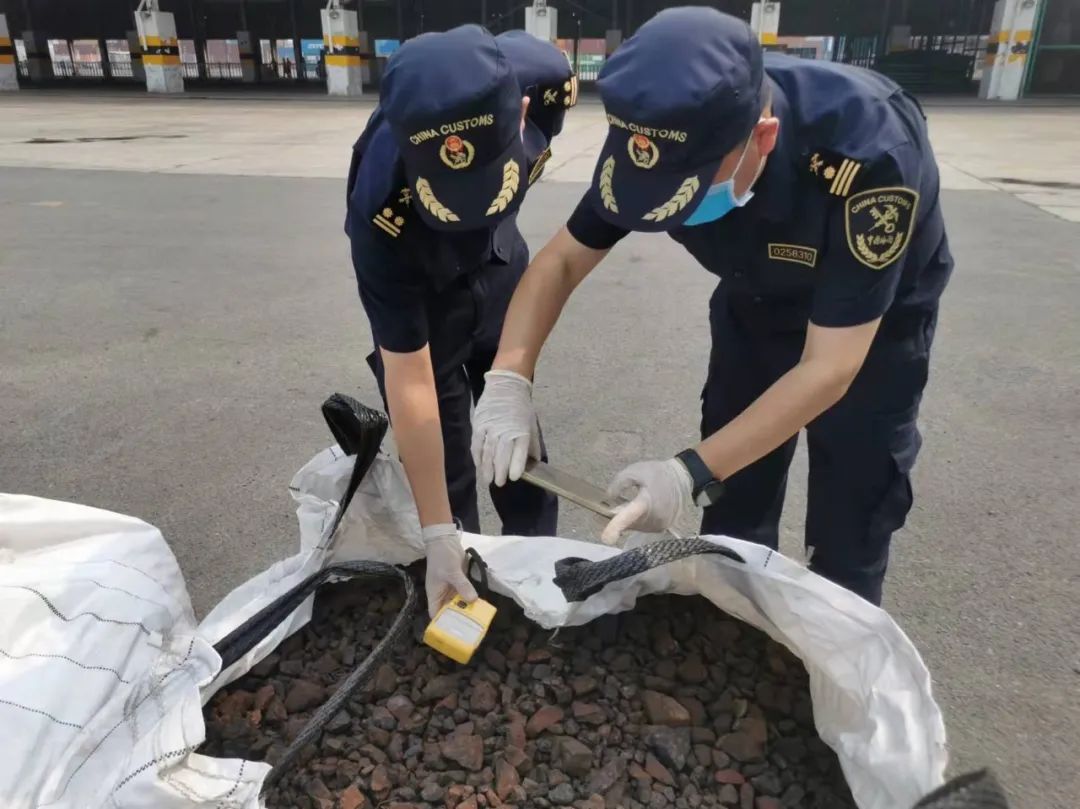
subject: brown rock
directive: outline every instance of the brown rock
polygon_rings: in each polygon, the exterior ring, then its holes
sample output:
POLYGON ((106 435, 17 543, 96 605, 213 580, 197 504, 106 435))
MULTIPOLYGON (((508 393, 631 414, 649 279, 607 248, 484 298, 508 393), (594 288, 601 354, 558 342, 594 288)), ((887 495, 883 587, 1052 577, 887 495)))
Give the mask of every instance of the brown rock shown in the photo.
POLYGON ((457 691, 459 677, 455 674, 449 674, 435 677, 426 683, 422 691, 421 702, 435 702, 444 698, 457 691))
POLYGON ((583 675, 575 677, 571 680, 570 684, 575 696, 580 697, 592 692, 598 688, 598 682, 594 677, 583 675))
POLYGON ((273 685, 267 684, 258 689, 255 693, 253 701, 254 709, 264 712, 267 706, 275 696, 273 685))
POLYGON ((527 651, 526 647, 523 641, 518 640, 513 643, 508 651, 506 656, 509 661, 516 663, 520 663, 524 661, 526 657, 527 651))
POLYGON ((571 707, 572 714, 574 719, 584 724, 598 725, 603 724, 606 718, 602 709, 594 703, 574 702, 571 707))
POLYGON ((529 651, 525 660, 530 663, 537 663, 546 661, 551 658, 551 654, 549 650, 542 648, 538 648, 529 651))
POLYGON ((725 784, 740 785, 745 782, 745 777, 738 771, 731 769, 724 769, 716 772, 714 778, 717 783, 725 784))
POLYGON ((436 705, 434 710, 439 711, 444 711, 452 713, 458 708, 458 697, 457 693, 452 693, 441 699, 436 705))
POLYGON ((573 777, 583 778, 592 771, 593 753, 592 749, 576 739, 566 736, 556 738, 553 748, 553 758, 558 767, 573 777))
POLYGON ((701 659, 695 656, 690 656, 679 666, 676 673, 678 678, 684 682, 691 684, 700 684, 705 682, 708 678, 708 671, 701 659))
POLYGON ((764 753, 763 745, 748 734, 742 731, 721 736, 718 742, 719 747, 726 753, 736 760, 743 762, 748 762, 760 759, 764 753))
POLYGON ((674 786, 676 782, 675 779, 666 767, 650 753, 646 755, 644 770, 652 778, 662 783, 674 786))
POLYGON ((476 796, 469 796, 456 805, 458 809, 478 809, 478 804, 476 796))
POLYGON ((395 694, 388 699, 386 703, 386 709, 397 719, 399 723, 406 724, 414 710, 414 706, 411 700, 407 697, 401 694, 395 694))
POLYGON ((266 722, 275 724, 283 722, 288 718, 288 713, 281 699, 275 695, 266 707, 263 713, 264 718, 266 722))
POLYGON ((587 789, 592 794, 600 794, 607 793, 615 784, 621 780, 626 769, 625 759, 618 757, 611 760, 598 770, 594 771, 589 781, 587 789))
POLYGON ((320 686, 307 680, 294 680, 288 691, 284 703, 285 709, 290 713, 306 711, 324 702, 326 698, 325 690, 320 686))
POLYGON ((319 778, 315 778, 308 784, 308 792, 312 797, 332 800, 333 796, 328 789, 323 781, 319 778))
POLYGON ((521 773, 528 772, 531 768, 531 761, 522 748, 510 747, 505 750, 504 755, 506 761, 521 773))
POLYGON ((507 666, 507 660, 504 654, 496 648, 492 646, 486 646, 483 654, 485 662, 488 666, 500 674, 505 673, 507 666))
POLYGON ((369 788, 378 795, 383 795, 391 789, 392 785, 387 767, 381 763, 372 771, 369 781, 369 788))
POLYGON ((708 725, 708 716, 705 706, 697 699, 690 697, 680 697, 678 700, 688 712, 690 716, 690 725, 698 727, 708 725))
POLYGON ((690 724, 690 714, 678 701, 667 695, 655 691, 647 690, 643 692, 642 697, 650 723, 655 725, 676 726, 686 726, 690 724))
POLYGON ((472 734, 453 734, 441 743, 441 753, 444 758, 457 763, 462 767, 473 772, 481 770, 483 766, 483 741, 479 736, 472 734))
POLYGON ((630 777, 636 780, 651 780, 651 776, 636 762, 630 762, 627 772, 630 777))
POLYGON ((242 719, 252 709, 255 699, 254 695, 247 691, 239 690, 220 697, 216 702, 214 710, 214 717, 224 725, 242 719))
POLYGON ((525 727, 526 735, 530 738, 534 738, 548 728, 562 720, 564 716, 564 711, 559 706, 545 705, 537 710, 529 719, 525 727))
POLYGON ((748 716, 739 723, 738 730, 744 733, 752 739, 757 744, 762 745, 766 744, 768 732, 766 723, 763 719, 751 716, 748 716))
POLYGON ((373 692, 375 697, 380 698, 384 698, 390 695, 395 691, 397 684, 397 676, 392 667, 388 664, 384 663, 377 669, 373 684, 373 692))
POLYGON ((510 721, 507 727, 506 734, 508 747, 524 750, 527 738, 525 721, 521 715, 515 712, 507 715, 510 721))
POLYGON ((520 783, 520 779, 517 770, 507 761, 501 758, 496 760, 495 767, 495 792, 499 798, 504 801, 508 799, 513 793, 515 789, 520 783))
POLYGON ((354 783, 340 793, 338 798, 340 809, 367 809, 370 805, 366 797, 354 783))
POLYGON ((740 786, 739 798, 740 804, 740 809, 754 809, 754 789, 749 783, 745 783, 740 786))
POLYGON ((781 801, 774 797, 760 796, 755 799, 755 809, 783 809, 781 801))
POLYGON ((472 711, 483 714, 493 711, 497 706, 498 695, 494 686, 490 683, 486 681, 480 681, 472 686, 471 693, 469 699, 469 706, 472 711))

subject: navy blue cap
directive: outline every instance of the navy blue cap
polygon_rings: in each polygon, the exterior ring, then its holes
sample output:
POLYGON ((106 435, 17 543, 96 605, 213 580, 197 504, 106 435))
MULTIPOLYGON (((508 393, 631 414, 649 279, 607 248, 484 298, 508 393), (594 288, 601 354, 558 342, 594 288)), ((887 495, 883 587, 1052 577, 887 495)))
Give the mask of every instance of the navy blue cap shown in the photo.
POLYGON ((527 189, 527 165, 520 131, 522 94, 511 66, 492 34, 478 25, 464 25, 446 32, 423 34, 404 43, 389 60, 380 91, 380 106, 397 141, 413 196, 414 205, 426 223, 441 230, 456 231, 487 228, 518 209, 527 189))
POLYGON ((578 91, 578 80, 565 53, 553 44, 522 30, 512 30, 500 34, 495 38, 500 48, 507 56, 517 77, 522 95, 530 98, 528 117, 540 130, 549 142, 561 131, 566 111, 577 103, 578 91))
POLYGON ((765 92, 762 50, 748 23, 708 7, 683 7, 664 10, 647 22, 608 59, 600 73, 598 84, 610 128, 598 161, 591 190, 597 211, 607 220, 630 231, 667 231, 682 224, 704 197, 725 155, 749 136, 763 109, 765 92))

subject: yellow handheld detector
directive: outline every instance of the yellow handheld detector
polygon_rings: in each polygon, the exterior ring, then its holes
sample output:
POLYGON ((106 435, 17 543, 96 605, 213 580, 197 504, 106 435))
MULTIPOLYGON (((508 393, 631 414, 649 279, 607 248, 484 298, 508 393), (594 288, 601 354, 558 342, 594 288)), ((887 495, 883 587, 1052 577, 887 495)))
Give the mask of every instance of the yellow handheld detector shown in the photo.
POLYGON ((444 655, 461 664, 467 664, 483 640, 496 614, 496 609, 491 603, 479 598, 469 605, 460 595, 456 594, 437 612, 425 631, 423 639, 424 643, 444 655))

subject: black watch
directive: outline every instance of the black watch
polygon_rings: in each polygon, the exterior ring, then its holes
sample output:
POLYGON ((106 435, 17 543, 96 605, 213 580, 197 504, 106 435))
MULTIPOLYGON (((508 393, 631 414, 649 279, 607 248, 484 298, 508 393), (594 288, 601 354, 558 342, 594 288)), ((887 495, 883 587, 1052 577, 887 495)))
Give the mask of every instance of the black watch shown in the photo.
POLYGON ((723 496, 725 487, 723 481, 715 477, 696 451, 692 449, 686 449, 675 456, 677 460, 681 462, 690 475, 693 485, 692 496, 696 505, 703 507, 715 504, 723 496))

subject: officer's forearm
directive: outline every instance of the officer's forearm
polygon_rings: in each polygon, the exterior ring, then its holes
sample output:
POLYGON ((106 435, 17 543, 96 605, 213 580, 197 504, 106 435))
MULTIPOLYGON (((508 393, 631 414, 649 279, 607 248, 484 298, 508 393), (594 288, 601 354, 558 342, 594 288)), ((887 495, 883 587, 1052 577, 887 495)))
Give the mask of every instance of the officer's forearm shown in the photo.
POLYGON ((718 478, 725 479, 771 452, 843 397, 851 380, 848 373, 825 360, 805 359, 781 377, 742 413, 699 445, 698 451, 705 463, 718 478))
POLYGON ((574 239, 564 226, 536 256, 518 283, 506 315, 498 352, 493 364, 493 369, 514 371, 529 379, 533 377, 538 356, 572 292, 607 252, 588 249, 574 239))
POLYGON ((386 394, 399 454, 412 489, 422 526, 444 524, 452 521, 444 469, 444 451, 437 397, 429 349, 426 345, 420 352, 398 353, 381 350, 385 373, 386 394))

